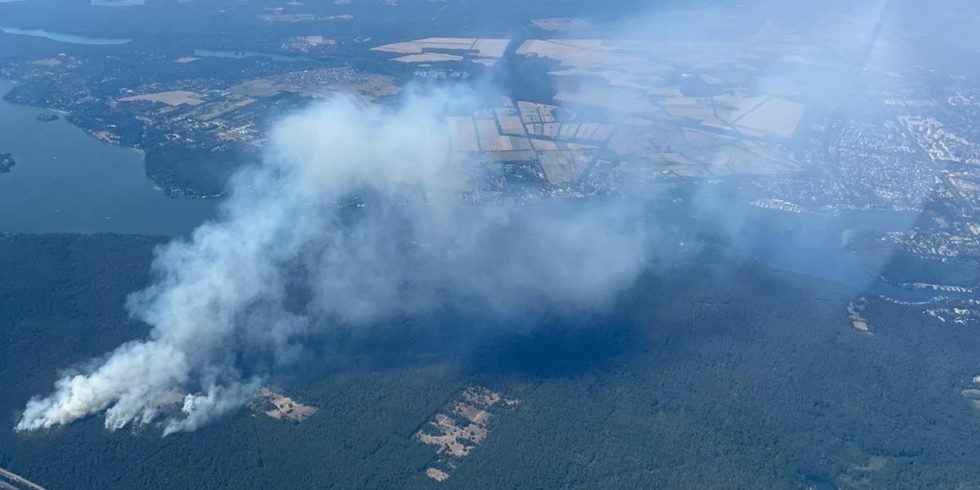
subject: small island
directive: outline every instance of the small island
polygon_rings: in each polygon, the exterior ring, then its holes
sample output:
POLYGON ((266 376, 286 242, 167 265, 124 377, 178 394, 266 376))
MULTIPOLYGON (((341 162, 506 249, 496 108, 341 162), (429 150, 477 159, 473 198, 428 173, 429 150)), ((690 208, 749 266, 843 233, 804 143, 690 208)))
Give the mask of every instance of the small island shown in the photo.
POLYGON ((11 168, 15 165, 15 161, 12 154, 6 153, 0 153, 0 173, 4 173, 9 172, 11 168))
POLYGON ((58 120, 60 116, 57 113, 45 111, 38 114, 36 119, 39 121, 46 122, 50 122, 58 120))

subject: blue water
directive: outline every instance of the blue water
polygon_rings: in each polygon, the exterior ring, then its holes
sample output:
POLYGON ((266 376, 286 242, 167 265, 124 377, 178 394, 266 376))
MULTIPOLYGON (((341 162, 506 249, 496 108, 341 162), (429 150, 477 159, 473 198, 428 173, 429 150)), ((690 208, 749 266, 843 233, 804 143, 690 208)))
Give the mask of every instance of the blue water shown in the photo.
POLYGON ((887 232, 911 230, 918 218, 915 212, 850 212, 835 216, 787 213, 778 211, 756 209, 747 211, 745 220, 730 229, 736 247, 745 255, 782 269, 841 283, 863 293, 875 294, 910 303, 927 302, 938 296, 963 299, 977 299, 979 294, 902 288, 887 282, 872 271, 867 271, 867 265, 856 255, 842 246, 845 232, 852 229, 870 229, 887 232))
POLYGON ((252 51, 211 50, 195 49, 193 55, 199 57, 225 58, 232 59, 259 58, 267 58, 274 61, 287 62, 311 62, 316 60, 303 56, 256 52, 252 51))
MULTIPOLYGON (((217 203, 213 200, 168 198, 145 175, 143 153, 101 142, 62 119, 51 122, 37 121, 37 115, 44 109, 13 104, 0 100, 0 153, 12 153, 17 163, 9 173, 0 174, 0 232, 72 232, 89 233, 112 232, 118 233, 184 235, 215 214, 217 203)), ((0 94, 6 93, 14 84, 0 81, 0 94)))
POLYGON ((23 29, 8 27, 0 27, 0 32, 11 35, 20 35, 45 38, 53 41, 76 44, 93 45, 121 45, 131 42, 131 39, 121 38, 100 38, 71 34, 47 31, 42 29, 23 29))

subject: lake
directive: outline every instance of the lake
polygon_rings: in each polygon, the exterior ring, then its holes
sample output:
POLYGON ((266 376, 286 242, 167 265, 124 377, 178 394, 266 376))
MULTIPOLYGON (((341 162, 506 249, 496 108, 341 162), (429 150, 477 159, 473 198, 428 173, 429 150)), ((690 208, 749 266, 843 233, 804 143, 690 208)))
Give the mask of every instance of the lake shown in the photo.
POLYGON ((312 58, 298 55, 290 55, 249 51, 215 50, 195 49, 193 55, 199 57, 238 59, 255 58, 267 58, 274 61, 285 62, 316 62, 312 58))
MULTIPOLYGON (((156 234, 179 235, 188 233, 199 224, 215 215, 217 204, 215 200, 169 198, 155 188, 145 174, 142 152, 101 142, 62 119, 50 122, 36 120, 42 108, 17 105, 0 100, 0 153, 12 153, 17 163, 9 173, 0 174, 0 232, 55 232, 156 234)), ((0 94, 5 94, 13 87, 13 83, 0 81, 0 94)))
POLYGON ((778 211, 751 208, 745 211, 746 220, 729 230, 736 248, 746 255, 762 261, 774 267, 841 283, 859 291, 911 303, 928 302, 938 296, 961 299, 976 299, 979 295, 974 293, 912 289, 897 286, 868 271, 866 266, 858 256, 843 246, 843 237, 846 230, 871 229, 887 232, 910 230, 919 217, 915 212, 852 211, 833 216, 808 214, 797 214, 778 211))
MULTIPOLYGON (((706 230, 710 236, 722 237, 730 260, 762 262, 771 267, 842 284, 859 294, 877 295, 904 302, 915 303, 927 303, 939 296, 957 299, 978 299, 980 294, 973 292, 937 291, 929 289, 912 289, 899 286, 886 281, 855 254, 843 246, 845 233, 850 230, 867 229, 889 232, 905 231, 913 228, 921 217, 919 213, 906 211, 849 211, 836 214, 795 213, 759 208, 748 204, 743 197, 718 197, 709 204, 691 204, 682 199, 672 203, 657 201, 656 210, 649 215, 652 220, 681 221, 683 230, 706 230)), ((661 229, 658 233, 670 233, 661 229)))
POLYGON ((129 43, 132 39, 120 38, 101 38, 48 31, 41 29, 24 29, 8 27, 0 27, 0 32, 11 35, 20 35, 45 38, 54 41, 74 44, 95 45, 120 45, 129 43))

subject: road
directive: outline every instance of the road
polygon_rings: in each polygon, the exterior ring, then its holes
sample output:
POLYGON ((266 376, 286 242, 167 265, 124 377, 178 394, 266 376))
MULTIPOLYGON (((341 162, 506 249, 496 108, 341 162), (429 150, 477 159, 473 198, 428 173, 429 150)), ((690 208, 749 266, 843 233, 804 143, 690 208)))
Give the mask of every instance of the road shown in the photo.
POLYGON ((0 467, 0 490, 45 490, 44 488, 26 479, 4 469, 0 467))

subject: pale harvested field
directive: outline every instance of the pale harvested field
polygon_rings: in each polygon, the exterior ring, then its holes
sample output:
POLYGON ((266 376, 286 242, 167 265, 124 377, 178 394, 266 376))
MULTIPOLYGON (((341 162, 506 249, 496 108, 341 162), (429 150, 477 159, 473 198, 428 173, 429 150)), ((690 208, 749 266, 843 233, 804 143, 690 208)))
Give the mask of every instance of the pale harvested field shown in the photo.
POLYGON ((119 99, 122 102, 147 101, 163 103, 172 106, 187 105, 194 106, 199 105, 204 103, 199 94, 193 92, 177 90, 132 96, 119 99))
POLYGON ((579 150, 588 150, 598 148, 594 145, 558 141, 547 139, 531 138, 530 141, 533 149, 537 151, 579 150))
POLYGON ((632 119, 621 125, 609 142, 609 148, 616 153, 635 156, 662 166, 664 175, 671 175, 691 177, 720 177, 734 175, 767 175, 797 172, 800 168, 791 155, 776 146, 719 134, 672 126, 641 119, 632 119))
POLYGON ((502 151, 511 149, 513 148, 506 148, 504 143, 500 141, 499 134, 497 128, 496 122, 493 118, 492 114, 488 116, 479 114, 474 118, 474 122, 478 136, 480 149, 483 151, 502 151))
POLYGON ((554 151, 558 150, 558 143, 552 140, 549 140, 532 138, 531 141, 533 149, 540 151, 554 151))
POLYGON ((728 127, 750 136, 769 136, 788 137, 794 133, 802 117, 804 109, 803 104, 779 98, 764 96, 746 96, 738 92, 706 98, 689 97, 681 95, 677 87, 667 87, 649 91, 651 95, 661 97, 660 102, 665 112, 670 116, 695 120, 704 126, 721 128, 728 127))
POLYGON ((600 144, 608 141, 615 128, 611 124, 603 123, 585 123, 559 123, 527 124, 527 130, 530 135, 565 140, 579 140, 584 142, 600 144))
POLYGON ((529 134, 554 138, 558 137, 560 131, 561 125, 560 123, 545 123, 541 124, 530 124, 527 126, 529 134))
POLYGON ((513 113, 513 110, 507 109, 497 109, 496 111, 497 119, 503 134, 515 136, 526 136, 526 131, 520 117, 513 113))
POLYGON ((591 158, 585 153, 580 151, 542 151, 538 156, 541 165, 549 182, 556 185, 565 184, 576 180, 588 164, 591 158))
POLYGON ((527 40, 517 49, 517 55, 532 56, 553 59, 561 62, 562 69, 551 73, 562 76, 594 76, 603 78, 611 84, 624 87, 647 88, 649 84, 645 81, 654 73, 668 73, 675 68, 660 64, 641 50, 624 48, 623 46, 608 44, 599 39, 563 39, 559 40, 527 40))
POLYGON ((452 151, 463 152, 475 152, 480 150, 479 144, 473 122, 472 117, 446 117, 449 128, 450 142, 452 151))
POLYGON ((794 133, 803 115, 804 106, 800 103, 778 98, 770 98, 736 121, 736 128, 743 132, 757 132, 766 135, 771 135, 783 137, 789 137, 794 133))
POLYGON ((411 54, 395 58, 395 61, 403 63, 417 63, 440 62, 461 61, 465 58, 461 56, 442 53, 422 53, 420 54, 411 54))

